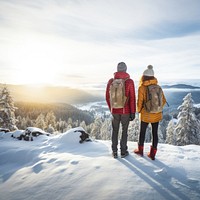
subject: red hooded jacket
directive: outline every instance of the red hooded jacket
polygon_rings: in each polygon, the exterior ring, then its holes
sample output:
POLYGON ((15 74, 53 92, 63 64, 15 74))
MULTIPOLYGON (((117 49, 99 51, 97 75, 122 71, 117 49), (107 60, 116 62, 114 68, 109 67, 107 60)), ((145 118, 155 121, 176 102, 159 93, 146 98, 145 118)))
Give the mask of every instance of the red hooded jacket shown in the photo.
POLYGON ((132 79, 130 79, 130 75, 128 73, 124 72, 117 72, 115 73, 114 74, 114 79, 126 79, 128 78, 125 83, 125 94, 128 98, 128 100, 124 108, 112 109, 111 111, 110 100, 110 96, 109 92, 110 86, 113 80, 113 78, 108 81, 106 91, 106 101, 110 110, 112 113, 113 114, 126 114, 135 113, 136 111, 136 105, 135 88, 134 83, 132 79))

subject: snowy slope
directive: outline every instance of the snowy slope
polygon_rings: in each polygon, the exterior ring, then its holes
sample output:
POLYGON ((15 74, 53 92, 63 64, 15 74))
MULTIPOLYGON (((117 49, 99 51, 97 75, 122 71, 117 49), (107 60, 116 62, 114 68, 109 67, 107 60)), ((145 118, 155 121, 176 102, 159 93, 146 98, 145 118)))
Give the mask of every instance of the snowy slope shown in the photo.
MULTIPOLYGON (((110 145, 110 141, 98 141, 86 142, 80 145, 79 140, 80 132, 73 132, 80 129, 80 127, 70 130, 64 134, 50 137, 44 136, 40 136, 36 138, 31 142, 17 140, 7 136, 4 134, 0 136, 0 200, 42 200, 89 200, 93 199, 102 200, 141 200, 146 199, 151 200, 160 200, 164 199, 195 200, 200 199, 200 173, 199 169, 200 163, 200 146, 191 145, 180 147, 164 144, 159 144, 157 156, 155 161, 151 161, 147 156, 139 157, 131 152, 138 145, 134 142, 128 142, 130 154, 127 158, 121 158, 115 159, 111 157, 110 145)), ((150 144, 145 144, 145 154, 148 152, 150 144)))

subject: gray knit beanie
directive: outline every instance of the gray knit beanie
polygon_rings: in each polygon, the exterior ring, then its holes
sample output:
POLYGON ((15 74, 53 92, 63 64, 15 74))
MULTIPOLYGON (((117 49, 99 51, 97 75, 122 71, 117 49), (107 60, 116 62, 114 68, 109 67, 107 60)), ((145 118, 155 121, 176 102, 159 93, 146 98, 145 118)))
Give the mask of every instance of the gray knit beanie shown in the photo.
POLYGON ((153 67, 152 65, 148 65, 147 68, 143 73, 144 76, 154 76, 154 72, 153 67))
POLYGON ((127 68, 126 64, 124 62, 120 62, 117 67, 117 71, 120 72, 126 72, 127 68))

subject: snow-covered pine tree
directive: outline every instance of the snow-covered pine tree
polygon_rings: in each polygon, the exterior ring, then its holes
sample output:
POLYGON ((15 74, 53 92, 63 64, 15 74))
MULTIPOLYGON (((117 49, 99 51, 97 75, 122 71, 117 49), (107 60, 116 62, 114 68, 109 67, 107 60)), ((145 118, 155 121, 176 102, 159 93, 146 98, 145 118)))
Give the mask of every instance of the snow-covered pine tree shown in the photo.
POLYGON ((51 112, 48 112, 45 118, 45 122, 47 126, 47 130, 48 129, 52 130, 52 127, 55 131, 56 127, 56 118, 53 111, 49 111, 51 112))
POLYGON ((66 131, 67 131, 73 128, 71 123, 69 124, 68 124, 65 130, 66 131))
POLYGON ((109 118, 107 118, 103 120, 102 125, 100 131, 100 139, 105 140, 110 140, 111 138, 112 127, 111 124, 111 119, 109 118))
POLYGON ((14 102, 9 90, 8 89, 6 86, 4 86, 0 94, 0 126, 4 128, 6 128, 10 130, 17 130, 16 124, 15 111, 17 109, 14 105, 14 102))
POLYGON ((138 140, 140 129, 139 115, 136 114, 136 115, 134 120, 130 122, 128 129, 128 141, 133 141, 137 142, 138 140))
POLYGON ((73 121, 71 117, 69 117, 67 121, 68 127, 70 124, 72 128, 73 126, 73 121))
POLYGON ((57 123, 56 127, 57 131, 60 131, 62 133, 66 130, 67 126, 67 122, 63 120, 61 120, 61 117, 57 123))
POLYGON ((167 132, 166 134, 167 127, 169 123, 169 122, 172 118, 172 117, 168 112, 164 114, 163 112, 163 118, 159 123, 160 128, 161 132, 161 139, 162 137, 165 143, 166 141, 166 139, 167 135, 166 137, 167 132))
POLYGON ((38 128, 42 129, 43 131, 46 127, 45 118, 44 114, 41 113, 37 118, 35 122, 35 126, 38 128))
POLYGON ((82 121, 80 124, 80 128, 81 126, 87 133, 87 126, 85 122, 86 121, 82 121))
POLYGON ((182 105, 178 107, 179 113, 177 117, 179 118, 175 127, 176 140, 176 144, 181 146, 182 145, 196 144, 199 145, 200 143, 200 123, 198 119, 196 117, 194 113, 193 101, 191 93, 189 93, 183 98, 183 102, 182 105))
POLYGON ((49 124, 47 129, 46 130, 48 133, 53 134, 55 131, 54 127, 50 124, 49 124))
POLYGON ((176 131, 174 131, 175 129, 175 122, 173 118, 172 121, 171 119, 167 127, 166 132, 166 143, 174 145, 176 145, 176 136, 174 132, 176 131))
POLYGON ((96 138, 94 139, 101 139, 101 135, 100 132, 101 134, 102 120, 100 116, 96 116, 95 119, 94 123, 91 124, 91 136, 94 137, 96 138))

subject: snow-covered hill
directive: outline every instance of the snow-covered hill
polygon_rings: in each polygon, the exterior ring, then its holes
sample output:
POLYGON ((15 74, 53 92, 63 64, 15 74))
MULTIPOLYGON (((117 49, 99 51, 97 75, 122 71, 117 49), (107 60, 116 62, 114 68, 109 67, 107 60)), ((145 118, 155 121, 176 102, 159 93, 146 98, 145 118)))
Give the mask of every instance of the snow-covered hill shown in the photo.
MULTIPOLYGON (((141 200, 145 199, 150 200, 171 200, 175 199, 180 200, 195 200, 200 199, 200 175, 199 171, 200 161, 200 146, 190 145, 181 147, 164 144, 159 144, 157 156, 155 161, 150 160, 147 156, 140 157, 131 152, 138 145, 134 142, 128 142, 130 154, 128 157, 115 159, 111 157, 110 141, 103 141, 97 140, 90 142, 79 143, 80 132, 73 132, 80 129, 80 127, 70 130, 64 134, 50 137, 46 136, 39 136, 32 141, 20 141, 10 137, 9 133, 0 135, 0 200, 48 200, 52 199, 59 200, 122 200, 141 200)), ((145 153, 148 152, 150 144, 145 144, 145 153)))

